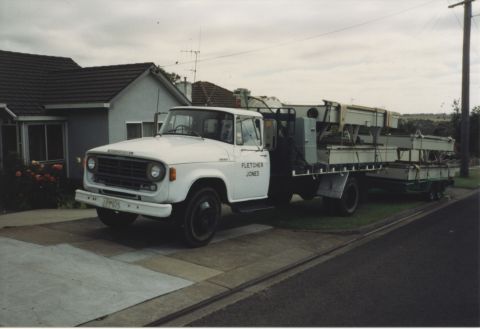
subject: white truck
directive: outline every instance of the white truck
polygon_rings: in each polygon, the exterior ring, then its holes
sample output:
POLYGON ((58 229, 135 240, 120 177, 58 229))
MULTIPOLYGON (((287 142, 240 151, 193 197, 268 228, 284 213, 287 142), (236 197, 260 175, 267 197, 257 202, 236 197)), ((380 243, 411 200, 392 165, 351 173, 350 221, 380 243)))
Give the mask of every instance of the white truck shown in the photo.
POLYGON ((175 107, 169 111, 158 134, 154 137, 126 141, 94 148, 87 152, 84 179, 84 190, 76 190, 76 200, 96 207, 99 219, 109 227, 126 227, 140 214, 149 218, 174 220, 181 227, 185 241, 191 248, 208 244, 213 237, 221 214, 221 203, 229 204, 235 212, 248 212, 288 203, 295 192, 305 199, 321 196, 343 215, 353 214, 357 208, 362 191, 369 183, 368 173, 377 173, 398 159, 397 146, 379 144, 381 128, 396 127, 399 115, 385 110, 324 101, 322 105, 311 107, 248 110, 242 109, 206 107, 175 107), (374 143, 361 142, 359 132, 361 127, 370 131, 374 143))

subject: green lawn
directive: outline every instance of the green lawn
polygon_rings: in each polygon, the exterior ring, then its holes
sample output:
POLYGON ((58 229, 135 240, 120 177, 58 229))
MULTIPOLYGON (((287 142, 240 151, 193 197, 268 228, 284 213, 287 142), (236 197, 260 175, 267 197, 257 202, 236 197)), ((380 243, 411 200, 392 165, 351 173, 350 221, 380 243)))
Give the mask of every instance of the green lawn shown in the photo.
POLYGON ((246 215, 236 215, 226 216, 246 222, 258 223, 281 228, 309 230, 349 230, 356 229, 393 215, 405 210, 414 208, 426 203, 422 201, 415 195, 404 195, 376 194, 370 195, 370 200, 366 203, 362 204, 354 215, 349 217, 345 217, 329 215, 323 207, 321 199, 315 199, 311 201, 300 201, 291 203, 289 206, 281 209, 274 209, 246 215))
MULTIPOLYGON (((393 194, 378 190, 371 190, 368 201, 360 206, 355 214, 350 217, 345 217, 329 215, 323 207, 321 199, 317 199, 310 201, 299 201, 291 203, 290 205, 281 209, 274 209, 255 213, 247 215, 239 215, 233 214, 227 217, 244 222, 265 224, 280 228, 310 230, 353 230, 376 222, 380 220, 406 210, 415 208, 426 203, 419 194, 393 194)), ((466 178, 455 177, 455 187, 472 189, 480 187, 480 168, 470 169, 470 178, 466 178)))
POLYGON ((469 170, 470 177, 466 178, 459 177, 455 177, 455 182, 454 186, 457 187, 461 188, 474 189, 480 187, 480 168, 477 168, 469 170))

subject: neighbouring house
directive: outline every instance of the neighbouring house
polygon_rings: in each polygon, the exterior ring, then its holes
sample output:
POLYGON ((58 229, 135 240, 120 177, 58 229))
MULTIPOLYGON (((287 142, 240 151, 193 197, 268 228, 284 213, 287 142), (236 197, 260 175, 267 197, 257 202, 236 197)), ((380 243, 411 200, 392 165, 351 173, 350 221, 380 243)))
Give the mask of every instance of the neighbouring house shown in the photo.
MULTIPOLYGON (((236 88, 233 92, 210 82, 203 81, 199 81, 192 84, 191 93, 186 97, 190 96, 191 98, 192 105, 205 106, 211 106, 235 108, 247 108, 252 109, 268 107, 275 108, 284 107, 284 105, 277 97, 257 96, 258 97, 252 96, 250 90, 243 88, 236 88)), ((188 93, 187 84, 186 82, 180 82, 178 85, 180 90, 184 90, 188 93)))
POLYGON ((212 83, 204 81, 199 81, 192 84, 192 105, 204 106, 227 107, 233 108, 240 107, 239 99, 235 95, 233 92, 212 83))
POLYGON ((70 58, 29 54, 0 50, 0 166, 4 165, 7 158, 13 153, 18 154, 27 164, 34 160, 47 163, 58 162, 64 163, 68 177, 77 179, 81 178, 82 173, 81 162, 86 150, 97 146, 129 139, 153 135, 157 129, 153 121, 155 112, 165 112, 173 106, 190 105, 190 101, 175 87, 154 63, 143 63, 82 68, 70 58))

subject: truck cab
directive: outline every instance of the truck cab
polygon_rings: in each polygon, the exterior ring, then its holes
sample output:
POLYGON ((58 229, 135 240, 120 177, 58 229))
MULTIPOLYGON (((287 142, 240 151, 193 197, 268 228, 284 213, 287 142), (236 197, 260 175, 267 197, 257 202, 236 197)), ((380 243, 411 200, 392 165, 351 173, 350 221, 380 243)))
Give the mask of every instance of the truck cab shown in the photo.
POLYGON ((205 107, 175 107, 169 111, 158 134, 153 137, 130 140, 91 149, 86 153, 86 166, 84 174, 84 190, 76 190, 76 200, 96 207, 99 219, 109 227, 125 227, 132 223, 139 214, 155 219, 168 218, 176 221, 182 229, 187 244, 193 247, 205 245, 213 238, 221 213, 221 203, 234 204, 255 200, 267 199, 268 195, 270 174, 270 163, 269 152, 264 146, 264 127, 262 114, 256 112, 238 109, 205 107))

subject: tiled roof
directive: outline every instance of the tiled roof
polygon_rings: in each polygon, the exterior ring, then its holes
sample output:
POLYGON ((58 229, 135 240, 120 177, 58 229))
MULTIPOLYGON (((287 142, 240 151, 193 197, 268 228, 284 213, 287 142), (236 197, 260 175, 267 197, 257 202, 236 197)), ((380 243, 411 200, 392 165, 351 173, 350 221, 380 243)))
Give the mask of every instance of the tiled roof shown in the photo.
POLYGON ((199 81, 192 84, 192 105, 207 106, 230 107, 234 108, 237 107, 237 103, 236 98, 232 92, 226 89, 206 81, 199 81))
POLYGON ((154 63, 145 63, 92 67, 51 72, 48 76, 48 87, 43 100, 44 105, 64 104, 108 102, 148 69, 155 67, 154 63))
POLYGON ((20 53, 0 50, 0 103, 6 103, 11 110, 17 114, 26 115, 43 113, 43 108, 41 104, 41 99, 46 87, 47 74, 52 71, 74 69, 81 67, 70 58, 20 53))

